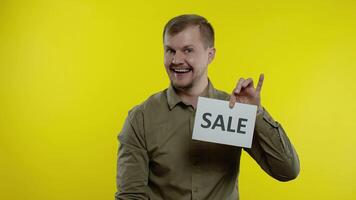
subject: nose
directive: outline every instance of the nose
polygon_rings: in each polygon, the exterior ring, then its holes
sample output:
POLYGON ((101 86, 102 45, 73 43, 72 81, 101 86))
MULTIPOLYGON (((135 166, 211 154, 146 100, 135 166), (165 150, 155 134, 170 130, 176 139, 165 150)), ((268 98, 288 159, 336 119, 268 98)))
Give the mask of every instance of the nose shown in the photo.
POLYGON ((178 51, 177 51, 173 57, 172 62, 172 63, 176 65, 181 64, 184 62, 184 55, 178 51))

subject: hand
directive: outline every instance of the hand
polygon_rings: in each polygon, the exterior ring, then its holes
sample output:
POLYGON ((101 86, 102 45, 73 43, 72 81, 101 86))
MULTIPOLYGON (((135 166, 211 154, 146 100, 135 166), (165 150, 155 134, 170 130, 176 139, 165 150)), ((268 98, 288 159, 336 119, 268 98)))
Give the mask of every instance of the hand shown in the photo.
POLYGON ((251 104, 258 106, 259 109, 261 109, 260 101, 260 94, 264 78, 264 74, 260 74, 259 80, 256 89, 254 88, 253 81, 251 78, 249 78, 245 80, 244 78, 240 78, 235 89, 233 91, 230 98, 230 102, 229 104, 230 108, 233 108, 236 102, 242 103, 251 104))

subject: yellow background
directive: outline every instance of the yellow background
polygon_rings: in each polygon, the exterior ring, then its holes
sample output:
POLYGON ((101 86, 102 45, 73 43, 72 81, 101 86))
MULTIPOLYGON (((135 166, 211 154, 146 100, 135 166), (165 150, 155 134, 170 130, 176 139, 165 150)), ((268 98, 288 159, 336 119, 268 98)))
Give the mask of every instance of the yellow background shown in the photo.
POLYGON ((299 153, 301 164, 301 173, 296 180, 286 183, 275 181, 263 172, 246 153, 243 154, 239 183, 242 200, 286 199, 290 200, 313 199, 331 200, 338 199, 347 200, 356 199, 356 124, 355 120, 356 108, 356 0, 315 0, 287 1, 283 0, 225 1, 185 1, 179 0, 171 1, 59 0, 55 1, 43 0, 24 1, 16 0, 0 0, 0 199, 7 200, 21 199, 28 200, 64 200, 93 199, 108 200, 114 198, 115 186, 117 142, 116 138, 129 109, 143 101, 151 94, 167 87, 169 82, 163 67, 162 28, 167 21, 178 14, 189 13, 201 14, 210 20, 216 31, 217 57, 210 66, 209 75, 215 87, 230 92, 239 77, 252 77, 256 80, 260 72, 265 72, 265 80, 262 92, 262 103, 284 127, 299 153))

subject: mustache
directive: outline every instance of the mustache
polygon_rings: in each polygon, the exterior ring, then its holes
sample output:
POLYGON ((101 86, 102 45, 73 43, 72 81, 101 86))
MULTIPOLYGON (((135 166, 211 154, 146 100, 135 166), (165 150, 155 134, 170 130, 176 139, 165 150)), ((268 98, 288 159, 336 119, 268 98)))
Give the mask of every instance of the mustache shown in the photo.
POLYGON ((169 68, 172 69, 192 69, 192 67, 188 65, 180 65, 173 64, 169 65, 169 68))

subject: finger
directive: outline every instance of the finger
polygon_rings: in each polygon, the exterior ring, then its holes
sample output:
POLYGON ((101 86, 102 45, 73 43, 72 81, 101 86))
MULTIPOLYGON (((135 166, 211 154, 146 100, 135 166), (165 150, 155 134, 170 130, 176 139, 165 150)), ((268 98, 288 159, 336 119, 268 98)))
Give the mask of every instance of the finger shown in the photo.
POLYGON ((258 83, 256 90, 258 92, 262 91, 261 90, 264 79, 264 74, 262 73, 261 72, 258 83))
POLYGON ((239 94, 241 90, 242 84, 245 80, 244 78, 240 78, 234 91, 233 94, 238 95, 239 94))
POLYGON ((253 80, 250 78, 246 79, 242 84, 242 88, 245 88, 251 84, 252 84, 253 87, 253 80))
POLYGON ((230 101, 229 104, 230 108, 233 108, 237 100, 237 97, 234 95, 238 95, 239 91, 240 93, 241 87, 241 86, 243 82, 246 79, 240 78, 237 84, 230 97, 230 101))
POLYGON ((236 96, 233 94, 231 95, 230 96, 229 107, 232 108, 233 108, 237 100, 236 96))

